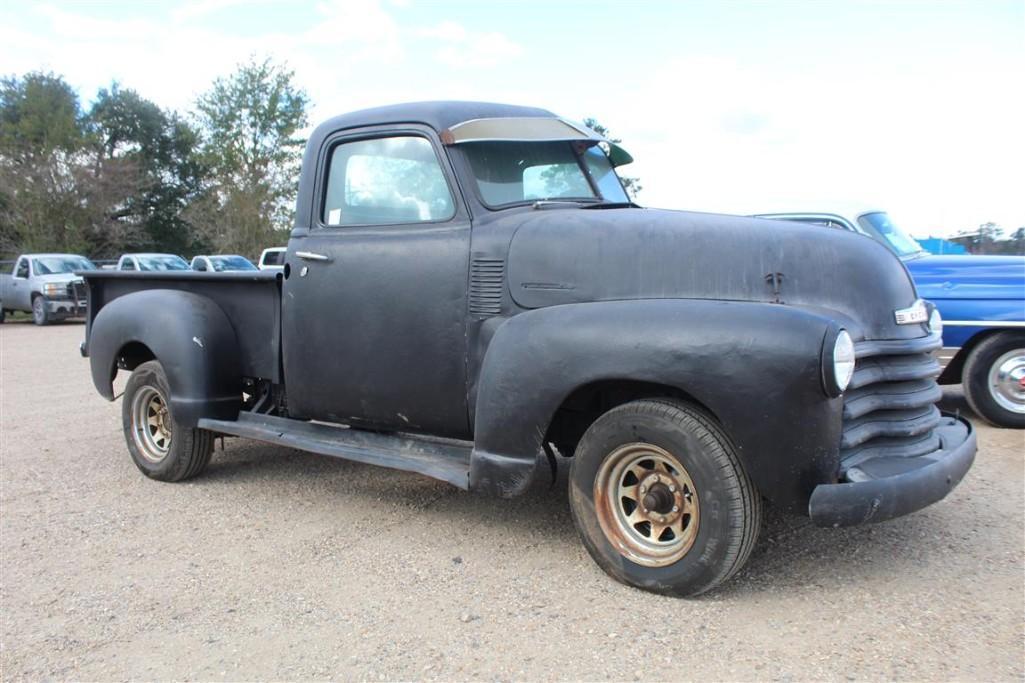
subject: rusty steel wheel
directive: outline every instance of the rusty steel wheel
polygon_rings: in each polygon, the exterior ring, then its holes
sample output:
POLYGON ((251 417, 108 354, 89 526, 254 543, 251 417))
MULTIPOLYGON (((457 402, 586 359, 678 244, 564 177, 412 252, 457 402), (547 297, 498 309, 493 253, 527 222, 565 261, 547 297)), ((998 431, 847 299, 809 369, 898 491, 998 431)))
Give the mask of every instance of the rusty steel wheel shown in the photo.
POLYGON ((126 385, 122 410, 122 425, 129 452, 135 465, 148 477, 162 481, 180 481, 196 476, 207 466, 212 450, 213 434, 207 431, 179 423, 172 412, 171 393, 163 367, 156 361, 148 361, 136 367, 126 385))
POLYGON ((140 389, 132 398, 132 417, 133 437, 141 455, 150 462, 157 463, 165 459, 169 453, 172 436, 171 421, 165 399, 155 387, 147 386, 140 389))
POLYGON ((574 522, 588 551, 601 568, 619 581, 642 589, 681 597, 696 595, 717 586, 737 572, 749 556, 758 534, 761 500, 722 427, 714 417, 698 406, 669 397, 626 402, 599 416, 584 433, 575 451, 569 474, 569 500, 574 522))
POLYGON ((637 564, 653 567, 669 565, 683 557, 692 548, 700 523, 700 506, 695 486, 690 476, 679 460, 663 448, 648 443, 631 443, 616 449, 602 463, 595 481, 594 497, 598 519, 603 531, 613 545, 626 557, 637 564))

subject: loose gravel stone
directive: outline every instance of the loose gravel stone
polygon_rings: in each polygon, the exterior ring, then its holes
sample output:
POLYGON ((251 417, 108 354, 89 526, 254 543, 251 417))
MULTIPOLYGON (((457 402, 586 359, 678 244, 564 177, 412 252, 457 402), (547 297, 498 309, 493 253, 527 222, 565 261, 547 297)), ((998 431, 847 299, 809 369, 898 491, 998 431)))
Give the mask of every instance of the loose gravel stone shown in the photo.
MULTIPOLYGON (((1022 680, 1025 633, 1025 468, 1023 432, 977 425, 980 448, 973 470, 948 499, 919 513, 878 525, 829 531, 770 510, 757 548, 745 569, 717 592, 687 602, 653 595, 617 584, 594 565, 576 537, 567 505, 565 467, 552 491, 543 475, 528 495, 512 500, 483 498, 422 477, 230 438, 201 477, 180 485, 145 479, 129 460, 121 432, 120 402, 108 403, 96 394, 78 347, 85 330, 77 322, 44 327, 8 320, 0 328, 0 673, 4 680, 224 679, 473 680, 1022 680)), ((946 391, 945 408, 969 413, 959 388, 946 391)))

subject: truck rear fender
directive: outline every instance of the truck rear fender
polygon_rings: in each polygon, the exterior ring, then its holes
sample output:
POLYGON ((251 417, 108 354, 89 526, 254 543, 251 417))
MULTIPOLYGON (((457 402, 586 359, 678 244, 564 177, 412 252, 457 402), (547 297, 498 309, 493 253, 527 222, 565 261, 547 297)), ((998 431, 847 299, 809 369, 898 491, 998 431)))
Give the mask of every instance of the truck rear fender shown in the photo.
POLYGON ((100 394, 109 400, 114 400, 113 381, 117 371, 119 358, 125 357, 129 368, 151 357, 160 362, 167 376, 171 394, 168 398, 174 418, 185 426, 194 427, 200 418, 236 419, 241 405, 241 377, 236 334, 225 312, 209 298, 183 291, 156 289, 127 294, 111 301, 98 312, 90 327, 88 345, 93 382, 100 394))
POLYGON ((473 413, 475 446, 471 460, 470 488, 508 497, 523 492, 531 482, 550 424, 567 397, 587 386, 609 384, 659 387, 655 395, 676 395, 700 404, 721 422, 758 489, 776 503, 797 509, 805 505, 813 487, 836 476, 841 425, 842 399, 827 396, 823 387, 822 358, 824 339, 837 324, 821 313, 778 304, 671 299, 650 299, 561 305, 530 311, 508 319, 496 330, 484 356, 473 413))

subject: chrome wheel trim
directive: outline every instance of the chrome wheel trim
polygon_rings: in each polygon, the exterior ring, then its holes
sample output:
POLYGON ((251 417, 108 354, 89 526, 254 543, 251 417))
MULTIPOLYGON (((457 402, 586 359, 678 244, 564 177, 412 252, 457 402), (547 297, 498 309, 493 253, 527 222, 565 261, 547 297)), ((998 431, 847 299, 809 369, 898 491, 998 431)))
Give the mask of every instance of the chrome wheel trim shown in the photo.
POLYGON ((606 456, 595 478, 594 499, 598 521, 607 539, 624 557, 639 565, 657 567, 673 564, 686 555, 693 545, 699 529, 700 515, 697 491, 689 474, 677 458, 664 449, 652 444, 632 443, 618 448, 606 456))
POLYGON ((988 375, 988 386, 990 394, 996 403, 1003 408, 1018 414, 1025 414, 1025 349, 1014 349, 998 357, 991 366, 988 375))
POLYGON ((163 396, 155 387, 145 386, 138 390, 132 400, 131 414, 133 438, 138 449, 145 459, 152 463, 158 463, 165 459, 169 453, 172 436, 171 422, 166 401, 163 396))

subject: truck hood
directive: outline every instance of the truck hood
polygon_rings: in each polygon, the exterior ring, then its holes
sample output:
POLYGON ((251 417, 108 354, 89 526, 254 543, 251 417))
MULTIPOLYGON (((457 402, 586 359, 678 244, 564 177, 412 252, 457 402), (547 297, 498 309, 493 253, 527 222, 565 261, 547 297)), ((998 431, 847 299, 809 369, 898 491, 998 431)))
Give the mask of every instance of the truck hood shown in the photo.
POLYGON ((83 280, 81 276, 75 273, 56 273, 58 274, 40 275, 36 275, 33 279, 43 282, 70 282, 78 280, 83 280))
POLYGON ((948 255, 944 256, 927 256, 909 260, 906 264, 922 297, 928 299, 1025 299, 1025 256, 948 255))
POLYGON ((896 326, 893 310, 910 306, 918 296, 904 266, 886 247, 854 233, 744 217, 649 209, 557 209, 515 213, 498 220, 518 222, 509 250, 508 275, 512 298, 524 309, 571 303, 639 298, 683 298, 781 303, 829 310, 846 318, 854 334, 860 331, 864 338, 911 338, 923 335, 921 325, 896 326))

